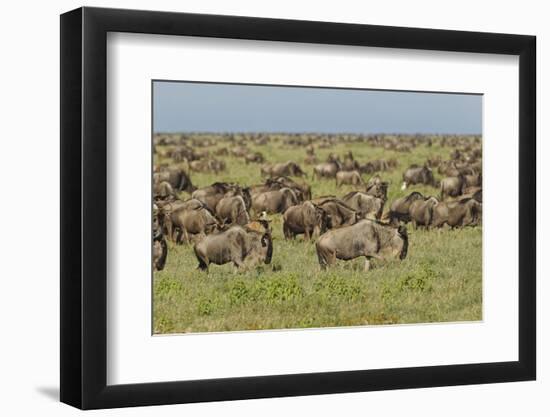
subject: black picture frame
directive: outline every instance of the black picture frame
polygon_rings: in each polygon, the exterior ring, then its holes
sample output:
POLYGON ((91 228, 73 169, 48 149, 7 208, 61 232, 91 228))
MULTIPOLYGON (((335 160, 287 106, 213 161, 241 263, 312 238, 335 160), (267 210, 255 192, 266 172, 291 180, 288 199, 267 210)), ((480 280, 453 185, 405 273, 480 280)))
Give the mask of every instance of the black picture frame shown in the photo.
POLYGON ((536 38, 532 36, 273 19, 96 8, 84 7, 61 15, 61 312, 61 401, 82 409, 89 409, 338 393, 532 380, 536 378, 536 163, 536 38), (345 45, 517 55, 519 59, 519 353, 518 361, 369 370, 248 377, 107 386, 107 310, 106 260, 107 218, 107 180, 106 41, 108 32, 122 32, 345 45))

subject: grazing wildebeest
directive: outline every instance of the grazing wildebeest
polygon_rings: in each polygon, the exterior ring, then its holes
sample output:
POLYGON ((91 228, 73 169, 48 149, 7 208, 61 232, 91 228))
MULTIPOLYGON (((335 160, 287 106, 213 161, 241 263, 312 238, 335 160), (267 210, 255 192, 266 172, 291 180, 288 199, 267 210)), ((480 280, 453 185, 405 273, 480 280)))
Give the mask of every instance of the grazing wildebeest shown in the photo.
POLYGON ((165 233, 169 240, 175 241, 175 230, 174 226, 172 222, 172 213, 173 213, 179 210, 196 210, 207 207, 200 201, 192 198, 184 201, 182 200, 176 200, 168 202, 157 201, 155 204, 158 206, 165 232, 165 233))
POLYGON ((171 213, 170 217, 173 230, 177 230, 177 234, 175 238, 176 243, 189 242, 190 240, 189 235, 199 236, 211 233, 219 224, 214 215, 205 206, 197 209, 179 209, 171 213))
POLYGON ((298 164, 292 161, 288 161, 283 163, 267 164, 262 165, 261 170, 261 174, 265 176, 273 177, 288 176, 305 176, 307 177, 306 173, 302 170, 298 164))
POLYGON ((228 230, 206 236, 194 246, 194 251, 199 263, 198 269, 207 270, 211 263, 221 265, 232 262, 238 268, 254 267, 262 263, 269 264, 272 258, 273 248, 272 239, 270 233, 263 233, 252 230, 247 230, 240 226, 232 226, 228 230))
POLYGON ((162 181, 153 184, 153 195, 155 200, 163 200, 176 199, 177 197, 176 193, 171 185, 168 181, 162 181))
POLYGON ((447 224, 452 228, 468 226, 475 226, 481 224, 482 214, 482 204, 472 198, 467 198, 457 201, 440 202, 433 208, 433 214, 432 225, 435 227, 441 227, 445 224, 447 224))
POLYGON ((315 154, 308 154, 304 159, 304 164, 307 165, 314 165, 318 163, 319 161, 315 154))
POLYGON ((246 164, 253 163, 261 163, 265 162, 265 159, 261 152, 253 152, 246 154, 244 158, 246 164))
POLYGON ((360 174, 358 171, 340 171, 336 173, 336 186, 338 187, 343 184, 356 185, 360 185, 364 184, 360 174))
POLYGON ((282 188, 289 188, 295 193, 297 198, 299 202, 303 202, 311 199, 311 188, 308 184, 304 183, 298 183, 292 179, 287 177, 275 177, 273 178, 268 178, 265 182, 265 184, 255 185, 257 186, 250 187, 252 194, 257 194, 262 193, 268 191, 280 190, 282 188))
POLYGON ((197 189, 193 185, 189 176, 183 169, 177 168, 169 168, 153 174, 153 183, 159 183, 163 181, 167 181, 171 185, 174 190, 178 191, 185 191, 191 193, 197 189))
POLYGON ((367 184, 365 193, 372 196, 379 198, 385 201, 387 200, 387 198, 388 182, 379 182, 381 183, 376 183, 371 185, 367 184))
POLYGON ((370 220, 362 220, 356 224, 329 231, 322 235, 316 242, 316 249, 320 266, 324 269, 335 264, 337 259, 348 260, 363 256, 365 257, 365 271, 369 270, 371 258, 385 260, 398 258, 402 260, 406 257, 408 248, 408 235, 404 225, 396 228, 370 220))
POLYGON ((428 198, 416 200, 412 202, 409 208, 409 212, 412 223, 414 228, 416 229, 420 226, 424 226, 428 230, 432 222, 434 207, 440 202, 434 197, 426 197, 428 198))
POLYGON ((360 168, 360 164, 356 161, 354 159, 353 155, 351 151, 348 151, 344 157, 344 161, 342 166, 342 170, 346 171, 350 171, 359 170, 360 168))
POLYGON ((431 169, 426 166, 421 167, 411 167, 404 172, 403 177, 403 184, 402 189, 404 190, 408 185, 421 184, 436 186, 436 182, 431 169))
POLYGON ((342 201, 335 198, 328 198, 321 200, 316 204, 326 212, 330 218, 330 223, 329 228, 337 228, 346 225, 350 225, 355 223, 361 218, 359 213, 354 210, 342 201))
POLYGON ((250 202, 251 200, 248 188, 243 188, 238 185, 224 182, 216 182, 209 186, 197 190, 192 193, 192 197, 201 201, 205 204, 208 209, 214 213, 216 209, 216 206, 221 199, 226 196, 234 196, 238 195, 242 196, 247 206, 247 210, 250 206, 250 202))
POLYGON ((313 172, 313 177, 318 179, 325 178, 335 178, 337 173, 337 172, 341 171, 342 167, 341 163, 338 159, 334 159, 327 162, 321 163, 315 166, 313 172))
POLYGON ((216 207, 216 216, 223 222, 233 224, 244 225, 250 222, 250 217, 247 210, 246 204, 242 196, 237 195, 235 196, 225 196, 219 201, 216 207))
POLYGON ((210 172, 218 173, 225 170, 226 166, 224 161, 213 159, 200 159, 202 160, 197 160, 189 162, 189 167, 191 171, 200 172, 210 172))
POLYGON ((290 207, 298 204, 298 200, 294 191, 289 188, 283 188, 278 190, 268 191, 262 193, 256 194, 252 197, 252 209, 256 214, 265 211, 271 214, 278 213, 282 213, 290 207))
POLYGON ((442 201, 447 197, 456 197, 462 194, 463 190, 466 185, 466 180, 464 174, 460 174, 455 177, 447 177, 441 180, 440 187, 440 197, 442 201))
POLYGON ((329 225, 329 219, 327 213, 322 209, 309 201, 307 201, 299 205, 290 207, 284 212, 283 219, 283 230, 285 238, 289 239, 294 237, 299 234, 304 234, 304 239, 308 240, 325 232, 329 225))
POLYGON ((342 197, 342 201, 357 212, 361 218, 380 219, 384 208, 385 200, 359 191, 353 191, 342 197))
POLYGON ((395 225, 400 221, 406 222, 410 221, 410 215, 409 210, 410 206, 414 201, 419 200, 424 200, 424 196, 420 193, 415 191, 407 196, 399 198, 393 201, 390 207, 389 216, 390 223, 395 225))

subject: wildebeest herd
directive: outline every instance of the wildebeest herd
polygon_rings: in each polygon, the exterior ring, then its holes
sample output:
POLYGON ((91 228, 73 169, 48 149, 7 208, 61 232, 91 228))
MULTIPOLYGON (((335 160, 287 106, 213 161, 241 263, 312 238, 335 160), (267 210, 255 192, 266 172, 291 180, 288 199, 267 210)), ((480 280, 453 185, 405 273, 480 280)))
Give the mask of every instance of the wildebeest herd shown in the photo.
POLYGON ((154 135, 153 186, 153 308, 155 333, 360 325, 365 324, 476 320, 481 318, 482 225, 482 143, 480 135, 388 135, 255 133, 229 134, 184 133, 154 135))
POLYGON ((314 240, 319 265, 323 269, 339 261, 365 257, 365 270, 369 269, 371 259, 380 260, 403 259, 407 256, 409 242, 406 224, 411 223, 414 228, 439 229, 446 225, 451 228, 481 225, 482 214, 482 149, 480 136, 360 135, 317 135, 229 134, 217 135, 195 134, 157 134, 154 138, 155 164, 153 168, 153 265, 155 270, 162 270, 171 255, 168 243, 192 245, 199 269, 207 271, 211 264, 220 265, 230 263, 242 269, 270 263, 275 255, 271 222, 275 216, 281 216, 283 236, 288 240, 302 234, 305 241, 314 240), (350 144, 382 149, 396 153, 413 153, 418 148, 429 148, 435 145, 448 150, 448 158, 432 157, 420 163, 401 167, 398 158, 359 160, 350 149, 341 155, 330 150, 337 145, 350 144), (260 183, 227 181, 228 159, 248 165, 255 164, 262 179, 260 183), (294 150, 295 158, 284 161, 270 160, 270 154, 257 149, 272 144, 294 150), (337 191, 346 191, 339 195, 316 195, 313 184, 333 181, 337 191), (219 178, 210 184, 198 186, 193 178, 199 173, 211 173, 219 178), (386 178, 388 174, 401 169, 403 181, 397 184, 386 178), (390 200, 387 193, 391 187, 407 194, 390 200), (319 149, 330 151, 324 161, 318 157, 319 149), (430 190, 429 194, 418 189, 419 185, 430 190))

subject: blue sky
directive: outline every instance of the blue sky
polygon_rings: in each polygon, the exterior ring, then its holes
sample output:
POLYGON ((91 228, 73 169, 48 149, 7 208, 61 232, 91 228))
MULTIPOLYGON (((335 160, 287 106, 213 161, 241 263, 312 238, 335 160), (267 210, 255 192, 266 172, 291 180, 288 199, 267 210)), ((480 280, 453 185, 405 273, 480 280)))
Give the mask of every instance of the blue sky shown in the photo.
POLYGON ((288 132, 353 133, 439 133, 480 134, 482 127, 482 95, 474 95, 322 88, 270 86, 251 85, 155 81, 153 85, 153 124, 155 132, 288 132))

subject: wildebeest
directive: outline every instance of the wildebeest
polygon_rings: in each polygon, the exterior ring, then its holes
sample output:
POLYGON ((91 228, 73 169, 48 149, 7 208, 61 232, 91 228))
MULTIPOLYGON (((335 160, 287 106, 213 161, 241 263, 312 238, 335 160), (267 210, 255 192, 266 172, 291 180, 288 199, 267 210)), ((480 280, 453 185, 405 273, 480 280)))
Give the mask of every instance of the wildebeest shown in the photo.
POLYGON ((288 161, 283 163, 267 164, 262 165, 261 170, 261 174, 265 176, 273 177, 288 176, 307 176, 297 163, 292 161, 288 161))
POLYGON ((163 233, 161 214, 159 212, 158 208, 155 207, 153 211, 153 255, 153 271, 159 271, 163 270, 166 263, 167 256, 168 252, 168 248, 166 240, 163 233))
POLYGON ((206 271, 211 263, 221 265, 232 262, 237 268, 254 267, 261 263, 270 264, 273 252, 273 246, 271 237, 269 233, 263 233, 252 230, 247 230, 240 226, 232 226, 228 230, 206 236, 197 243, 193 248, 199 264, 198 268, 206 271))
POLYGON ((170 218, 173 230, 177 233, 175 239, 176 243, 189 242, 190 240, 189 235, 198 236, 212 233, 219 224, 215 217, 210 210, 204 207, 199 207, 201 208, 191 209, 181 208, 171 213, 170 218))
POLYGON ((338 187, 343 184, 356 185, 360 185, 364 184, 363 179, 358 171, 340 171, 336 173, 336 186, 338 187))
POLYGON ((290 207, 298 204, 297 196, 293 190, 287 187, 278 190, 268 191, 253 195, 252 200, 252 209, 256 214, 265 211, 270 214, 277 213, 282 213, 290 207))
POLYGON ((384 208, 385 200, 359 191, 352 191, 344 196, 341 200, 351 208, 358 212, 359 216, 363 218, 380 219, 384 208))
POLYGON ((316 249, 319 263, 322 269, 334 265, 337 259, 348 260, 363 256, 365 257, 365 272, 370 268, 370 258, 385 260, 397 258, 402 259, 406 258, 408 247, 408 235, 404 225, 396 228, 369 220, 362 220, 356 224, 328 231, 319 238, 316 243, 316 249))
POLYGON ((284 212, 283 219, 283 230, 285 238, 293 238, 299 234, 304 234, 304 239, 308 240, 325 232, 329 226, 329 218, 326 212, 321 208, 315 205, 311 201, 307 201, 299 205, 290 207, 284 212))
POLYGON ((220 200, 216 206, 216 215, 221 221, 226 223, 242 225, 249 223, 250 219, 245 202, 242 196, 238 195, 234 196, 225 196, 220 200))
POLYGON ((194 187, 189 176, 183 169, 177 168, 169 168, 153 174, 153 183, 159 183, 163 181, 167 181, 171 185, 174 190, 179 191, 185 191, 190 193, 197 189, 194 187))
POLYGON ((367 182, 365 193, 381 199, 385 201, 387 200, 387 198, 388 182, 370 182, 370 179, 368 184, 367 182))
POLYGON ((253 163, 261 163, 265 162, 265 159, 261 152, 252 152, 247 154, 246 154, 244 158, 246 164, 253 163))
POLYGON ((415 191, 407 196, 399 198, 393 201, 390 207, 389 216, 390 223, 395 224, 400 221, 406 222, 410 221, 410 215, 409 210, 410 206, 414 201, 419 200, 424 200, 424 196, 420 193, 415 191))
POLYGON ((433 210, 433 214, 432 225, 435 227, 441 227, 445 224, 449 225, 452 228, 468 226, 475 226, 481 224, 482 214, 482 204, 472 198, 466 198, 458 201, 441 202, 436 205, 433 210))
POLYGON ((408 185, 421 184, 436 186, 436 182, 431 169, 425 165, 422 167, 411 167, 406 170, 403 175, 403 184, 402 189, 405 189, 408 185))
POLYGON ((197 160, 189 162, 189 167, 191 171, 200 172, 210 172, 218 173, 225 170, 226 166, 225 162, 220 160, 214 159, 200 159, 202 160, 197 160))
POLYGON ((325 178, 335 178, 337 173, 337 172, 341 171, 342 167, 341 162, 337 159, 333 159, 327 162, 321 163, 315 166, 313 172, 313 176, 318 179, 325 178))
POLYGON ((429 228, 432 222, 433 214, 433 208, 440 202, 434 197, 428 197, 424 199, 420 199, 413 201, 410 205, 409 209, 409 213, 414 229, 418 228, 418 226, 423 226, 427 229, 429 228))
POLYGON ((466 180, 464 174, 459 174, 458 176, 448 177, 441 180, 440 185, 440 197, 442 201, 447 197, 456 197, 462 194, 463 190, 466 185, 466 180))
POLYGON ((155 200, 166 200, 178 198, 171 184, 167 181, 161 181, 153 184, 153 195, 155 200))
POLYGON ((335 198, 327 198, 318 201, 317 205, 325 211, 330 218, 330 228, 337 228, 346 225, 355 224, 361 218, 359 213, 354 210, 342 201, 335 198))
MULTIPOLYGON (((246 193, 239 185, 222 182, 215 182, 209 186, 198 189, 192 193, 192 197, 199 200, 205 204, 211 212, 215 212, 217 203, 227 194, 231 192, 231 195, 242 195, 247 203, 247 198, 246 193)), ((249 198, 248 200, 248 208, 249 206, 249 198)))

